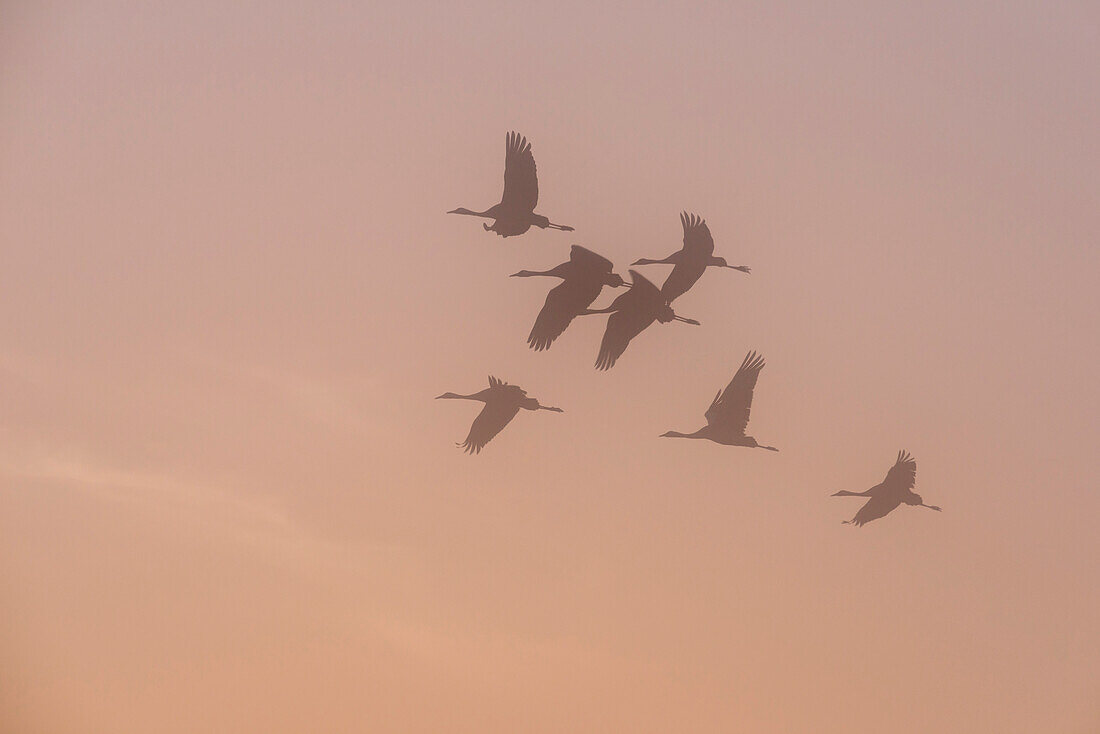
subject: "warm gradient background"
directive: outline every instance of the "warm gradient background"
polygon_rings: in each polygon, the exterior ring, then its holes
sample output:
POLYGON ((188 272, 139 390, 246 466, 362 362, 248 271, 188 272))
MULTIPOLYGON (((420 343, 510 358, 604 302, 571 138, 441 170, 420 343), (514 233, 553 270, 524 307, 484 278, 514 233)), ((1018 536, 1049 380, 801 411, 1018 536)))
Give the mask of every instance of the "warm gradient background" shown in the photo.
POLYGON ((1096 732, 1100 726, 1100 494, 1097 490, 1100 224, 1100 11, 1095 3, 762 3, 757 7, 492 3, 326 2, 5 2, 0 15, 0 730, 21 733, 373 732, 398 734, 616 732, 1096 732), (754 272, 710 271, 676 306, 704 326, 654 325, 606 375, 592 369, 604 320, 578 321, 547 354, 530 353, 523 342, 551 282, 504 276, 560 263, 576 241, 625 264, 678 249, 681 208, 706 216, 722 255, 754 272), (542 182, 541 211, 578 229, 502 240, 446 210, 498 201, 508 129, 531 138, 542 182), (779 454, 656 438, 668 428, 690 431, 750 347, 766 355, 750 430, 779 454), (568 412, 523 414, 476 458, 456 450, 479 406, 432 401, 441 391, 478 391, 491 371, 568 412), (841 524, 860 504, 828 494, 878 483, 902 447, 918 457, 918 490, 944 513, 906 508, 859 531, 841 524))

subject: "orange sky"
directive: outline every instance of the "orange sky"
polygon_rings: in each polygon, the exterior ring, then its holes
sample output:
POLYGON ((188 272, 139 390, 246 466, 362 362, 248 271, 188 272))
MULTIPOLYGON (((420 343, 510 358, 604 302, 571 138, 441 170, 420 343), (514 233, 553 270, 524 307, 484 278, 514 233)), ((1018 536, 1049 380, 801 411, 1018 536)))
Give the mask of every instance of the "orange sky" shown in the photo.
POLYGON ((1100 545, 1097 483, 1100 225, 1100 15, 1094 3, 767 3, 757 7, 490 3, 393 3, 144 2, 5 3, 0 35, 0 730, 34 733, 257 732, 501 733, 524 732, 1093 732, 1100 724, 1100 545), (546 354, 523 343, 551 281, 504 276, 558 264, 576 242, 626 264, 678 249, 682 208, 707 217, 719 254, 754 272, 710 271, 675 307, 704 326, 653 325, 607 374, 593 370, 604 319, 578 320, 546 354), (501 240, 447 209, 489 207, 500 195, 505 133, 514 128, 532 140, 541 180, 540 211, 577 229, 501 240), (750 348, 766 356, 749 431, 780 454, 656 438, 667 429, 690 431, 750 348), (523 413, 476 458, 456 450, 479 406, 431 400, 442 391, 476 392, 492 371, 566 413, 523 413), (878 483, 902 447, 918 458, 917 491, 944 513, 904 508, 859 530, 841 524, 860 504, 828 494, 878 483))

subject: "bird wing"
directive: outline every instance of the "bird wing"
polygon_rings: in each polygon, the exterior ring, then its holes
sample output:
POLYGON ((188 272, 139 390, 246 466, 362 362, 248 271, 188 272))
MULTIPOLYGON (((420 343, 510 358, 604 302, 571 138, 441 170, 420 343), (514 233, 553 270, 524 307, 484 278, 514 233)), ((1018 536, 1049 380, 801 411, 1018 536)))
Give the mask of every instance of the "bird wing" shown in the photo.
POLYGON ((514 132, 507 134, 506 160, 502 200, 503 208, 532 212, 537 204, 538 198, 538 186, 536 168, 530 143, 522 136, 514 132))
POLYGON ((607 370, 614 366, 618 359, 625 351, 630 341, 639 334, 653 322, 654 317, 645 315, 633 310, 613 312, 608 320, 595 365, 598 370, 607 370))
POLYGON ((632 269, 628 271, 631 276, 632 286, 627 292, 617 298, 613 304, 630 296, 629 302, 645 303, 647 301, 655 303, 663 302, 664 300, 662 293, 654 284, 637 271, 632 269))
POLYGON ((579 245, 572 245, 570 253, 570 261, 582 269, 596 272, 607 273, 611 273, 613 269, 613 263, 609 260, 579 245))
POLYGON ((901 503, 901 498, 892 496, 882 495, 876 495, 867 501, 859 510, 851 521, 848 522, 857 526, 861 526, 871 521, 885 516, 898 507, 901 503))
POLYGON ((685 251, 697 255, 702 255, 709 258, 714 249, 714 241, 705 220, 694 214, 681 212, 681 220, 684 232, 683 242, 685 251))
POLYGON ((598 288, 592 297, 586 299, 582 288, 577 284, 567 280, 550 290, 546 297, 544 305, 536 319, 527 341, 531 348, 537 351, 546 350, 563 333, 575 316, 588 307, 599 293, 598 288))
POLYGON ((892 490, 911 490, 915 485, 916 463, 914 458, 907 451, 899 451, 896 463, 888 472, 882 484, 892 490))
POLYGON ((697 262, 678 262, 661 287, 662 296, 671 304, 677 298, 690 290, 701 277, 705 269, 705 265, 697 262))
POLYGON ((476 454, 513 419, 520 409, 519 403, 514 400, 489 399, 473 422, 466 440, 460 445, 467 453, 476 454))
POLYGON ((726 429, 733 429, 744 435, 749 419, 753 393, 760 371, 765 365, 764 359, 754 351, 747 355, 739 369, 725 389, 719 392, 705 413, 705 417, 709 425, 716 425, 726 429))

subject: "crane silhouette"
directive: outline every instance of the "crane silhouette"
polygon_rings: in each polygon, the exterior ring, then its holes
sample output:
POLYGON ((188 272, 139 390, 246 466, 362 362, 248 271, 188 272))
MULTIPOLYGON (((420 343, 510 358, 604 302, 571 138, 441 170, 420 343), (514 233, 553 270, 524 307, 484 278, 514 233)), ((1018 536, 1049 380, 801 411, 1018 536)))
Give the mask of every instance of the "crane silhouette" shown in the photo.
POLYGON ((662 292, 669 304, 689 290, 700 278, 708 266, 723 267, 749 273, 751 268, 744 266, 731 266, 724 258, 713 256, 714 242, 706 221, 694 214, 682 212, 680 216, 684 232, 682 249, 661 260, 647 259, 638 259, 632 266, 652 264, 673 264, 674 268, 662 286, 662 292))
POLYGON ((532 411, 545 410, 562 413, 560 408, 541 405, 536 398, 528 397, 526 391, 517 386, 506 383, 489 375, 489 388, 470 395, 461 395, 450 392, 440 395, 436 399, 457 399, 474 400, 484 402, 485 406, 475 419, 464 442, 456 445, 461 447, 468 453, 477 453, 515 417, 521 408, 532 411))
POLYGON ((754 437, 745 434, 749 419, 753 392, 760 372, 765 365, 764 359, 753 351, 748 354, 732 379, 724 390, 720 390, 704 414, 708 424, 691 434, 686 434, 674 431, 665 432, 662 437, 694 438, 711 440, 722 445, 760 448, 772 451, 779 451, 776 447, 760 445, 754 437))
POLYGON ((937 511, 942 511, 941 507, 924 504, 922 497, 911 490, 915 487, 916 463, 908 451, 899 451, 895 465, 889 470, 883 482, 863 492, 855 492, 844 490, 836 492, 831 496, 858 496, 870 498, 860 509, 851 521, 842 521, 846 524, 861 526, 871 521, 885 516, 902 504, 925 507, 937 511))
POLYGON ((550 228, 565 231, 573 231, 573 227, 551 223, 547 217, 533 213, 538 201, 538 185, 536 167, 530 143, 522 136, 515 132, 509 132, 506 138, 506 155, 503 193, 501 202, 482 212, 478 212, 463 208, 452 210, 447 213, 476 216, 495 220, 492 226, 483 223, 485 231, 493 231, 503 237, 523 234, 533 225, 542 228, 550 228))
POLYGON ((511 277, 551 276, 560 278, 564 281, 550 290, 527 340, 531 348, 537 351, 548 349, 555 339, 559 337, 577 315, 581 315, 598 297, 604 285, 615 287, 623 286, 625 282, 619 275, 612 272, 613 264, 605 258, 581 246, 573 245, 570 251, 570 260, 547 271, 532 271, 524 270, 514 273, 511 277))
POLYGON ((606 309, 587 309, 578 315, 610 313, 595 365, 598 370, 610 370, 625 351, 630 341, 656 320, 662 323, 677 321, 694 325, 700 325, 698 321, 677 316, 656 286, 634 270, 629 270, 633 283, 629 291, 618 296, 606 309))

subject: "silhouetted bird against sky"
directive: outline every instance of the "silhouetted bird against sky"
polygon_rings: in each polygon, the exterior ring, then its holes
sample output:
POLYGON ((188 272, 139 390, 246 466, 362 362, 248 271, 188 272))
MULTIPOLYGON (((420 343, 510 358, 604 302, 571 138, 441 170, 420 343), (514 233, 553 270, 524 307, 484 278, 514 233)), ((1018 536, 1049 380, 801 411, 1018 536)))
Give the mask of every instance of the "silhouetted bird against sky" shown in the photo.
POLYGON ((536 168, 530 144, 519 133, 512 132, 507 135, 504 188, 501 202, 482 212, 478 212, 463 208, 454 209, 448 213, 478 216, 495 220, 492 226, 483 224, 486 231, 494 231, 503 237, 523 234, 533 225, 542 228, 550 228, 566 231, 573 231, 573 227, 551 223, 547 217, 533 213, 539 196, 536 168))
POLYGON ((859 526, 888 514, 903 503, 915 506, 920 506, 941 512, 941 507, 924 504, 921 496, 912 491, 915 484, 916 462, 907 451, 899 451, 896 463, 888 472, 883 482, 863 492, 853 492, 842 489, 831 496, 853 496, 870 497, 869 501, 862 506, 853 519, 844 523, 859 526))
POLYGON ((513 419, 521 408, 528 410, 547 410, 557 412, 564 412, 560 408, 541 405, 537 399, 527 396, 526 391, 517 386, 506 383, 489 375, 489 388, 470 395, 461 395, 449 392, 437 397, 437 399, 464 399, 484 402, 485 406, 474 421, 465 442, 456 445, 461 447, 468 453, 477 453, 513 419))
POLYGON ((698 321, 677 316, 670 307, 657 287, 634 270, 629 270, 633 283, 629 291, 618 296, 609 307, 602 309, 587 309, 580 315, 610 313, 595 366, 600 370, 610 369, 624 352, 630 341, 656 320, 665 323, 673 321, 699 325, 698 321))
POLYGON ((724 258, 713 256, 714 242, 706 222, 696 215, 682 212, 680 216, 684 232, 684 248, 661 260, 641 259, 634 262, 633 266, 652 264, 673 264, 674 268, 661 288, 666 300, 670 303, 690 289, 698 280, 708 266, 725 267, 749 273, 750 267, 729 265, 724 258))
POLYGON ((693 433, 688 434, 672 431, 664 433, 661 437, 697 438, 710 440, 721 444, 734 446, 757 447, 772 451, 778 451, 776 447, 760 445, 755 438, 745 434, 749 418, 754 389, 760 372, 765 365, 763 358, 754 352, 750 352, 724 391, 720 390, 705 413, 707 425, 693 433))
POLYGON ((560 278, 564 281, 550 290, 527 340, 530 347, 538 351, 546 350, 564 331, 575 317, 583 313, 599 295, 604 285, 615 287, 624 286, 624 281, 619 275, 612 272, 613 264, 605 258, 583 247, 575 245, 571 247, 570 260, 547 271, 531 271, 525 270, 515 273, 512 277, 550 276, 560 278))

